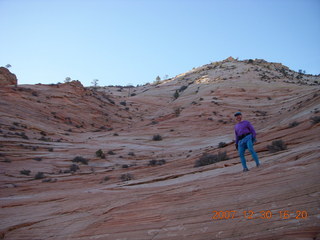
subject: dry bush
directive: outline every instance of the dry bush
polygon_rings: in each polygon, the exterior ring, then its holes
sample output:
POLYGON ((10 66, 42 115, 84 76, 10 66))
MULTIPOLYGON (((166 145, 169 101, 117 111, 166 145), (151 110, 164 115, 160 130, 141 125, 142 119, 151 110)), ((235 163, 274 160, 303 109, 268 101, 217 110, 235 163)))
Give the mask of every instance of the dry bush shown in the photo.
POLYGON ((286 144, 281 140, 276 140, 272 142, 272 144, 267 146, 267 150, 268 149, 270 153, 274 153, 279 151, 286 150, 287 148, 286 144))
POLYGON ((226 152, 220 152, 217 154, 209 154, 205 153, 197 160, 196 161, 194 167, 198 167, 213 164, 222 161, 228 160, 229 159, 226 152))

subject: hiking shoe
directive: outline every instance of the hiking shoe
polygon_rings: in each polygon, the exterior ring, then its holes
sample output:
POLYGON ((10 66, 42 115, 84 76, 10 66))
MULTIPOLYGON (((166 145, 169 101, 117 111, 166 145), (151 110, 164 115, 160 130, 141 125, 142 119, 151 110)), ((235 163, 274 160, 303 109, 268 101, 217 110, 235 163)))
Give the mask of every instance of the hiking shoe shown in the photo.
POLYGON ((250 170, 248 168, 244 168, 243 171, 244 172, 246 172, 250 170))
POLYGON ((259 164, 255 166, 257 167, 258 168, 262 165, 259 164))

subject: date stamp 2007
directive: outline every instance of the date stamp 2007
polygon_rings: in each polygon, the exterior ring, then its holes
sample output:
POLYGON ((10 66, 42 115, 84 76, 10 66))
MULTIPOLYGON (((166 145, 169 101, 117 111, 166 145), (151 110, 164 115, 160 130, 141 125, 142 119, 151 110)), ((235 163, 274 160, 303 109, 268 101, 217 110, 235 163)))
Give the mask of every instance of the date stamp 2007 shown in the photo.
POLYGON ((287 210, 275 211, 273 212, 269 210, 257 211, 248 210, 246 211, 241 211, 231 210, 229 211, 212 211, 212 220, 223 220, 239 218, 243 217, 244 218, 249 220, 254 219, 269 219, 276 218, 284 220, 289 219, 307 219, 308 217, 308 212, 305 210, 301 210, 291 211, 287 210))

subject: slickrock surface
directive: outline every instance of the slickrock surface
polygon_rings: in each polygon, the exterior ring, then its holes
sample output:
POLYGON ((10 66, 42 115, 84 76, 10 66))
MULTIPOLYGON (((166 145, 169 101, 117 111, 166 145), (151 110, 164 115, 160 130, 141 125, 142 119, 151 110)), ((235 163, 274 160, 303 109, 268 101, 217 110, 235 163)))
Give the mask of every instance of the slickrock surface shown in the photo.
POLYGON ((4 67, 0 67, 0 87, 7 86, 16 86, 17 84, 17 79, 14 73, 13 75, 8 69, 4 67))
POLYGON ((319 126, 320 92, 320 77, 297 73, 280 64, 257 60, 239 61, 229 57, 227 60, 206 65, 159 83, 135 87, 116 87, 84 88, 79 82, 51 85, 32 85, 6 86, 0 88, 0 207, 0 239, 42 239, 63 240, 68 239, 153 240, 264 239, 320 239, 320 130, 319 126), (254 125, 257 132, 257 142, 255 147, 262 165, 258 169, 247 152, 247 158, 250 171, 243 174, 239 158, 234 146, 233 115, 237 110, 243 112, 243 117, 254 125), (228 160, 205 166, 195 167, 195 162, 204 154, 216 154, 224 152, 228 155, 228 160), (276 140, 282 140, 288 148, 272 153, 267 148, 276 140), (215 211, 234 211, 220 219, 215 219, 215 211), (154 141, 153 137, 159 134, 163 140, 154 141), (223 141, 225 146, 218 148, 223 141))

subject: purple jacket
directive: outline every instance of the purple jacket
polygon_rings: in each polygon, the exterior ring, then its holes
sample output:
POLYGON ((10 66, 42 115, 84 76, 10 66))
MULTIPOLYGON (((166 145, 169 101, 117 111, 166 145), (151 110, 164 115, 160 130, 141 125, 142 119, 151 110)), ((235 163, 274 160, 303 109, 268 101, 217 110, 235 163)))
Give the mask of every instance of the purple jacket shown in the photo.
POLYGON ((239 141, 239 137, 245 134, 251 133, 254 139, 256 137, 256 133, 253 127, 249 121, 244 120, 236 124, 234 128, 235 132, 236 139, 236 143, 237 145, 239 141))

